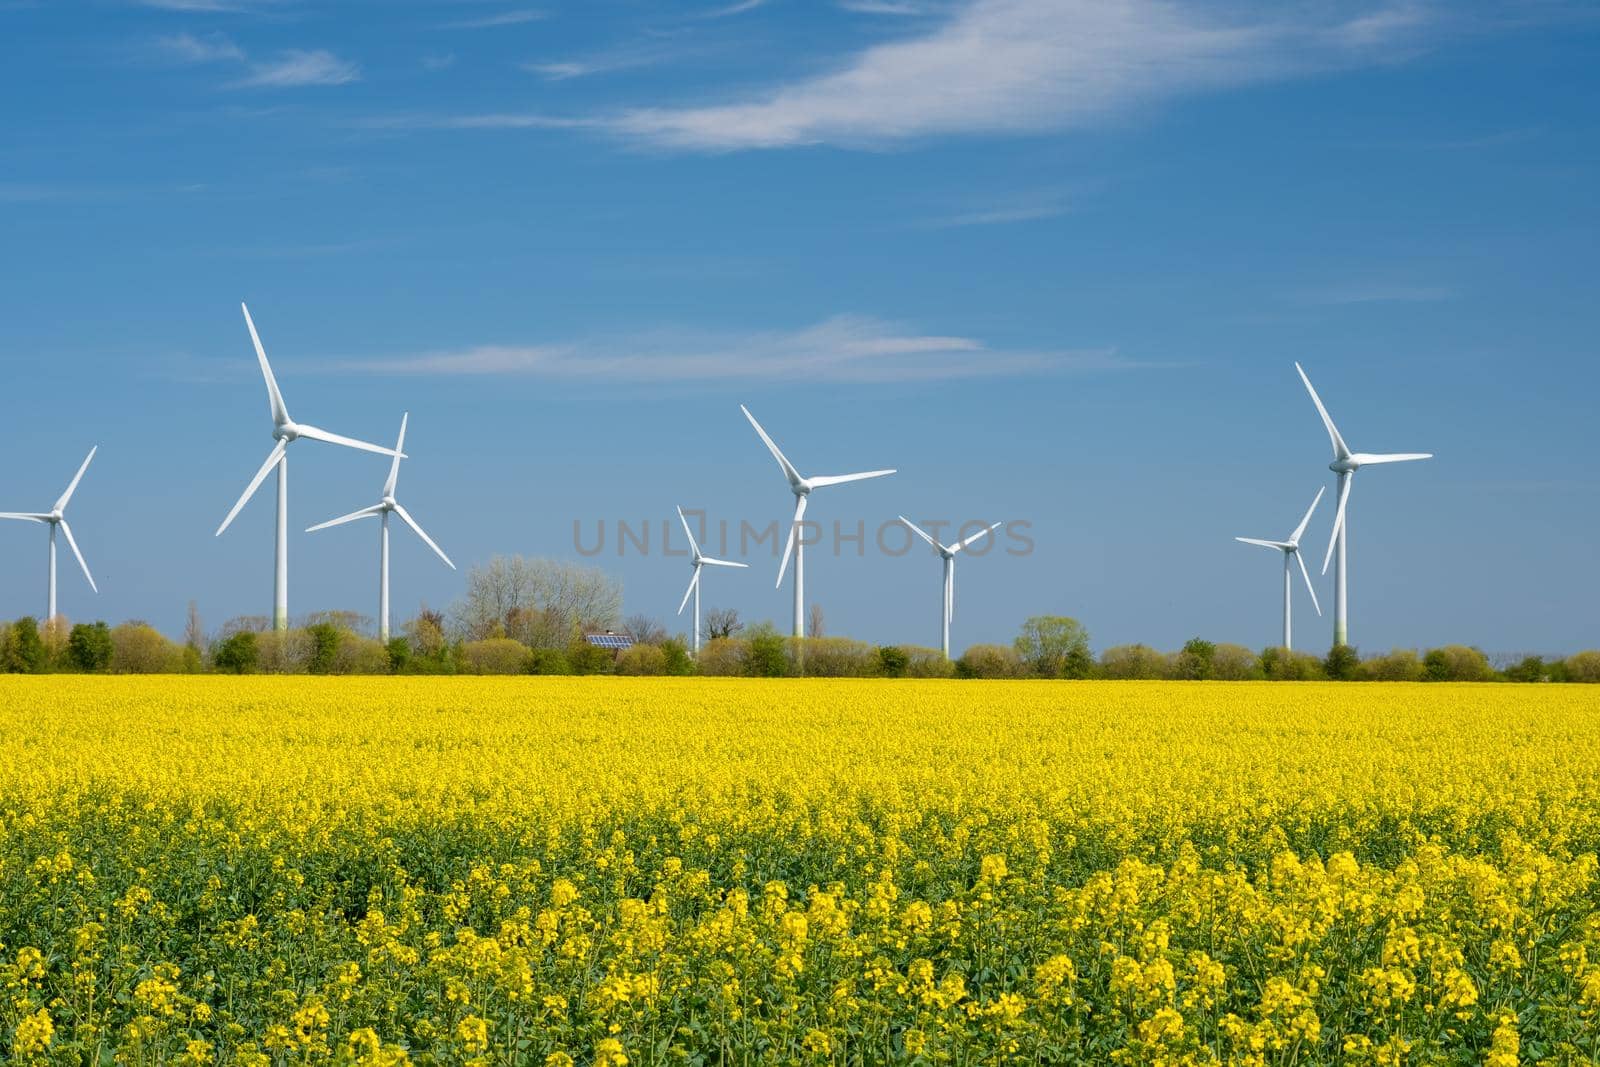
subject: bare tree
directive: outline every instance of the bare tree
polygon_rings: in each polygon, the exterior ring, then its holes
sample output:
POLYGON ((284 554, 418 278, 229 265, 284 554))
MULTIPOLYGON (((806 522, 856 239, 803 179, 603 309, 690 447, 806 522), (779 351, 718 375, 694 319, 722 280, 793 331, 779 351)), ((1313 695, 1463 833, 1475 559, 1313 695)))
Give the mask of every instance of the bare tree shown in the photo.
POLYGON ((623 624, 623 629, 637 644, 659 645, 666 641, 669 635, 665 627, 651 616, 640 613, 628 617, 623 624))
POLYGON ((745 627, 740 619, 738 610, 733 608, 710 609, 706 614, 704 623, 706 638, 711 639, 732 637, 745 627))
POLYGON ((620 582, 601 570, 566 561, 516 556, 496 556, 486 564, 473 567, 467 577, 467 593, 453 611, 458 629, 468 640, 498 636, 511 637, 533 647, 563 647, 579 628, 602 629, 616 627, 621 611, 622 591, 620 582))
POLYGON ((196 601, 191 599, 188 603, 188 611, 185 632, 185 645, 197 652, 203 651, 205 643, 203 626, 196 601))
POLYGON ((820 603, 814 603, 810 606, 806 630, 808 638, 818 638, 824 636, 824 613, 820 603))

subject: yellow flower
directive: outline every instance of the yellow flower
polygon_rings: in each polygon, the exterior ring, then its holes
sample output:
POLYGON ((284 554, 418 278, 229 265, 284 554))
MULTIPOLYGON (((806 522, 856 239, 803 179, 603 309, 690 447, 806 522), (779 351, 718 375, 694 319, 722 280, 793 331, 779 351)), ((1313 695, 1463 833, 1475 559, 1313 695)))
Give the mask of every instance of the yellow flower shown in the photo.
POLYGON ((55 1029, 49 1013, 46 1009, 42 1008, 32 1014, 24 1016, 16 1025, 13 1038, 13 1050, 21 1055, 31 1055, 42 1053, 49 1045, 54 1035, 55 1029))
POLYGON ((621 1042, 614 1038, 604 1038, 597 1044, 595 1054, 595 1067, 626 1067, 630 1061, 621 1042))

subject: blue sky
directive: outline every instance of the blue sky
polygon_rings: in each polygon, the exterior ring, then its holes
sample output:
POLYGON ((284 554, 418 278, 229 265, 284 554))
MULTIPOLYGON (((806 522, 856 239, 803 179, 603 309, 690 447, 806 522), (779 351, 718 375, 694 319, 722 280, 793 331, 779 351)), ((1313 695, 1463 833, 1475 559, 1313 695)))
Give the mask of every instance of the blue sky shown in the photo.
MULTIPOLYGON (((1329 474, 1327 439, 1291 365, 1302 361, 1355 449, 1435 451, 1434 461, 1362 472, 1352 498, 1351 637, 1365 650, 1460 641, 1503 652, 1593 647, 1600 580, 1588 545, 1600 516, 1595 441, 1600 23, 1584 5, 970 0, 550 4, 208 0, 59 4, 0 2, 0 363, 7 442, 0 509, 47 509, 92 443, 101 450, 68 514, 102 590, 96 597, 63 559, 61 607, 72 619, 143 617, 176 634, 192 597, 209 624, 270 609, 272 494, 264 490, 220 540, 211 534, 272 443, 265 397, 237 304, 248 300, 295 418, 381 442, 412 412, 400 498, 463 568, 497 553, 573 556, 573 522, 667 520, 678 503, 761 525, 793 507, 778 470, 738 412, 745 402, 807 474, 898 466, 892 479, 819 491, 811 516, 871 528, 894 517, 1028 521, 1034 551, 960 561, 953 643, 1008 640, 1027 614, 1070 613, 1087 622, 1097 647, 1137 640, 1172 648, 1194 634, 1264 647, 1278 635, 1278 561, 1232 536, 1283 537, 1329 474)), ((855 556, 809 558, 808 598, 824 605, 831 633, 936 644, 939 566, 932 556, 855 556)), ((375 609, 376 529, 358 525, 292 539, 290 609, 375 609)), ((308 442, 293 450, 292 529, 375 501, 384 461, 308 442)), ((0 616, 42 611, 44 532, 0 524, 0 616)), ((671 617, 689 573, 682 559, 598 557, 624 581, 627 610, 671 617)), ((408 534, 395 537, 396 614, 453 601, 463 584, 408 534)), ((774 559, 762 554, 751 571, 710 574, 705 604, 785 620, 774 559)), ((1323 648, 1332 629, 1296 601, 1301 643, 1323 648)), ((1318 563, 1333 515, 1325 502, 1307 538, 1318 563)))

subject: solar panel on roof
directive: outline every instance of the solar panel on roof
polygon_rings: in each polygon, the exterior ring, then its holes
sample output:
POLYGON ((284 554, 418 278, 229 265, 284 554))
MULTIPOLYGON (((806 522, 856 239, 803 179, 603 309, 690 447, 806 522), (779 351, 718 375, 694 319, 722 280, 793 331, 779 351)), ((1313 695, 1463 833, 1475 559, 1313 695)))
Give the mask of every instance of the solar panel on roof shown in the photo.
POLYGON ((630 636, 624 634, 586 634, 586 640, 592 645, 602 648, 614 650, 622 650, 630 647, 635 643, 630 636))

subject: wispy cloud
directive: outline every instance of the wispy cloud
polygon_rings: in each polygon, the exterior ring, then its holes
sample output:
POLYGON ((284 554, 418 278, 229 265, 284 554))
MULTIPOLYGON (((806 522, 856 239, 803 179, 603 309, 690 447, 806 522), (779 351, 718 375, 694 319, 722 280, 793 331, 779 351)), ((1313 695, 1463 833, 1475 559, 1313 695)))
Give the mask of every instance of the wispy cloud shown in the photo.
POLYGON ((246 55, 232 40, 221 34, 210 34, 199 37, 188 32, 159 38, 156 45, 174 60, 183 63, 200 64, 218 62, 244 61, 246 55))
POLYGON ((335 86, 359 80, 360 70, 355 63, 341 59, 329 51, 292 49, 284 52, 270 61, 252 62, 247 76, 232 83, 233 88, 281 88, 315 86, 335 86))
POLYGON ((843 62, 838 69, 716 106, 638 108, 608 119, 612 130, 638 142, 673 149, 726 151, 817 144, 876 146, 938 135, 1032 133, 1082 127, 1181 94, 1272 80, 1374 59, 1388 48, 1413 39, 1427 19, 1424 10, 1411 3, 1376 3, 1357 15, 1330 16, 1326 4, 1264 5, 1247 14, 1237 4, 1227 7, 1230 19, 1188 0, 973 0, 928 33, 868 48, 843 62))
POLYGON ((738 15, 745 13, 765 5, 768 0, 740 0, 729 5, 714 9, 705 13, 703 17, 712 18, 720 18, 738 15))
POLYGON ((934 14, 944 10, 943 5, 913 0, 837 0, 837 6, 844 10, 860 14, 898 16, 914 16, 934 14))
POLYGON ((674 39, 657 39, 638 43, 623 45, 582 56, 556 61, 536 61, 523 64, 522 69, 551 81, 561 81, 652 66, 681 59, 685 56, 703 50, 704 45, 690 45, 674 39))
POLYGON ((283 0, 134 0, 142 7, 185 13, 211 14, 250 13, 280 5, 283 0))
POLYGON ((350 124, 361 129, 400 131, 458 130, 588 129, 596 126, 595 120, 570 118, 530 112, 505 112, 461 115, 417 113, 369 117, 355 120, 350 124))
POLYGON ((1450 301, 1458 298, 1458 292, 1449 286, 1378 281, 1360 281, 1323 286, 1304 290, 1295 295, 1298 302, 1317 306, 1336 306, 1381 303, 1425 303, 1450 301))
POLYGON ((457 57, 452 53, 434 55, 425 55, 420 62, 425 70, 436 72, 448 69, 455 64, 457 57))
POLYGON ((545 12, 533 9, 517 9, 486 16, 445 23, 441 28, 445 29, 466 30, 486 29, 524 24, 545 19, 545 12))
POLYGON ((443 376, 523 376, 575 381, 672 382, 759 381, 897 382, 1025 375, 1082 370, 1108 370, 1147 366, 1122 359, 1111 349, 1061 350, 994 349, 973 338, 915 333, 871 316, 839 315, 798 330, 739 333, 705 333, 665 330, 571 343, 481 346, 378 359, 336 361, 322 365, 330 371, 392 375, 443 376))
POLYGON ((1021 192, 985 203, 926 218, 918 225, 932 229, 995 225, 1041 220, 1060 216, 1070 211, 1081 196, 1088 195, 1091 187, 1086 185, 1079 188, 1021 192))

